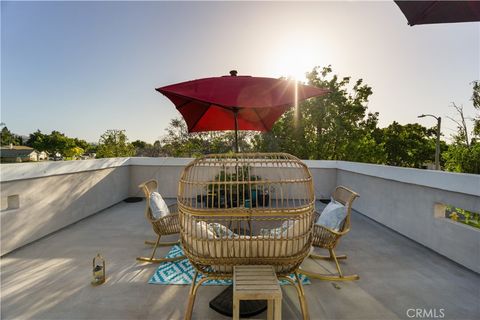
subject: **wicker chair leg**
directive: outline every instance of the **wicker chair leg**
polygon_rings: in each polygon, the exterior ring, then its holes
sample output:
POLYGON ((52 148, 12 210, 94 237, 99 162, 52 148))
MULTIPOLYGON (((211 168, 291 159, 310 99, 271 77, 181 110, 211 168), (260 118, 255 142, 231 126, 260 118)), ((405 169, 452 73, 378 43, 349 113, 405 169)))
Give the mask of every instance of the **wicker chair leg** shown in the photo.
POLYGON ((339 265, 338 260, 333 249, 329 249, 330 254, 334 261, 336 265, 337 270, 340 277, 344 277, 343 276, 341 269, 339 265))
POLYGON ((300 304, 303 316, 303 319, 306 320, 310 319, 308 309, 307 302, 305 296, 305 294, 302 283, 299 277, 298 272, 295 272, 295 275, 297 283, 299 290, 299 296, 300 304))
POLYGON ((308 307, 305 298, 304 290, 302 284, 300 280, 297 272, 295 272, 296 279, 297 283, 293 280, 288 277, 284 276, 278 278, 280 278, 289 281, 295 288, 297 292, 299 299, 300 306, 303 318, 303 320, 307 320, 311 318, 309 316, 308 307))
POLYGON ((196 284, 196 280, 198 276, 198 271, 196 271, 193 279, 189 294, 189 298, 187 303, 187 307, 185 313, 184 319, 186 320, 190 320, 192 316, 196 293, 200 285, 204 282, 208 280, 208 278, 203 278, 198 281, 196 284))
MULTIPOLYGON (((180 240, 176 240, 178 241, 166 242, 159 242, 157 246, 157 247, 164 246, 172 246, 178 244, 180 244, 180 240)), ((150 245, 152 246, 156 244, 156 241, 152 241, 146 240, 145 243, 146 245, 150 245)))
MULTIPOLYGON (((329 260, 333 260, 333 257, 331 255, 327 256, 323 255, 311 254, 308 256, 313 259, 320 259, 329 260)), ((347 256, 345 255, 339 255, 335 257, 338 259, 347 259, 347 256)))
POLYGON ((155 263, 171 262, 185 259, 187 257, 183 256, 176 257, 170 258, 154 258, 157 249, 159 245, 161 236, 159 234, 155 243, 154 242, 154 247, 150 258, 146 257, 139 257, 135 258, 139 261, 141 261, 155 263))
POLYGON ((332 258, 328 258, 334 260, 338 273, 338 275, 327 275, 309 271, 302 269, 299 270, 299 272, 309 277, 320 280, 333 281, 347 281, 358 280, 359 278, 360 277, 356 274, 350 275, 343 275, 337 259, 339 258, 335 255, 334 249, 329 249, 330 257, 332 258))

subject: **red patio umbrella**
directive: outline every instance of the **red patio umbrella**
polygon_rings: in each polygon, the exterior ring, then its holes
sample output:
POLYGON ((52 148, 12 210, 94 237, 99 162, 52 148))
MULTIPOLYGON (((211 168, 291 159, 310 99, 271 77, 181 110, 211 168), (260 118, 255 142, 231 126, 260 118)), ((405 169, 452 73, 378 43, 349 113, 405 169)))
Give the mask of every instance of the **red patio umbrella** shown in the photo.
POLYGON ((441 23, 468 22, 480 21, 480 1, 476 0, 474 1, 469 1, 395 1, 407 19, 409 25, 441 23))
POLYGON ((185 119, 189 132, 235 130, 235 151, 238 152, 238 130, 245 130, 268 131, 283 113, 287 110, 297 101, 301 101, 308 98, 325 94, 328 90, 301 84, 291 80, 246 76, 236 76, 237 71, 231 71, 229 76, 216 77, 200 79, 166 86, 156 89, 172 101, 185 119))

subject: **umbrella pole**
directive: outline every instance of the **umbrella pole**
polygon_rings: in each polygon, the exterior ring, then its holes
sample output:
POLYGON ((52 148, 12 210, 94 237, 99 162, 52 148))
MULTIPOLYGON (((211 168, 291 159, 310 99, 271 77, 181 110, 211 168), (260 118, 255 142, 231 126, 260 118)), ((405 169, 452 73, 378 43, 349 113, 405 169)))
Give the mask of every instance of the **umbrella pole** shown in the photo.
POLYGON ((234 111, 235 129, 235 152, 238 153, 238 121, 237 117, 238 113, 238 108, 234 108, 233 111, 234 111))

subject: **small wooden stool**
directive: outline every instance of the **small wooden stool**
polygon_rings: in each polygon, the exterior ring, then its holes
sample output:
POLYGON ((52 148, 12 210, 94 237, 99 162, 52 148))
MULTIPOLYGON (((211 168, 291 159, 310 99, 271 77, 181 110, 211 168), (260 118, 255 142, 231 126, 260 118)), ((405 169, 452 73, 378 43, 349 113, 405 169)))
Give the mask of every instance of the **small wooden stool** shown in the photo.
POLYGON ((272 320, 270 319, 281 320, 282 294, 281 289, 273 266, 267 265, 243 265, 234 267, 233 284, 233 319, 238 320, 240 311, 240 300, 267 300, 268 302, 267 319, 272 320))

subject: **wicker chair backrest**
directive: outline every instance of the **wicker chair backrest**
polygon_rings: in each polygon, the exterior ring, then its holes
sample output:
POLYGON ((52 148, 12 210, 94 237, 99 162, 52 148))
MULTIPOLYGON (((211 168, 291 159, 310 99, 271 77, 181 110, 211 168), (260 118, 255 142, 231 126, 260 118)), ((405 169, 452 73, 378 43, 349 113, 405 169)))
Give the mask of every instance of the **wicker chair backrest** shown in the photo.
POLYGON ((335 189, 333 197, 336 201, 341 203, 345 206, 347 211, 347 215, 342 226, 339 231, 342 232, 348 232, 351 224, 350 221, 352 205, 353 201, 360 196, 355 192, 346 187, 342 186, 339 186, 335 189))
POLYGON ((146 201, 145 215, 147 219, 151 222, 155 220, 156 220, 153 215, 150 206, 150 196, 152 192, 157 191, 158 186, 158 182, 154 179, 145 182, 139 185, 139 187, 144 193, 146 201))

